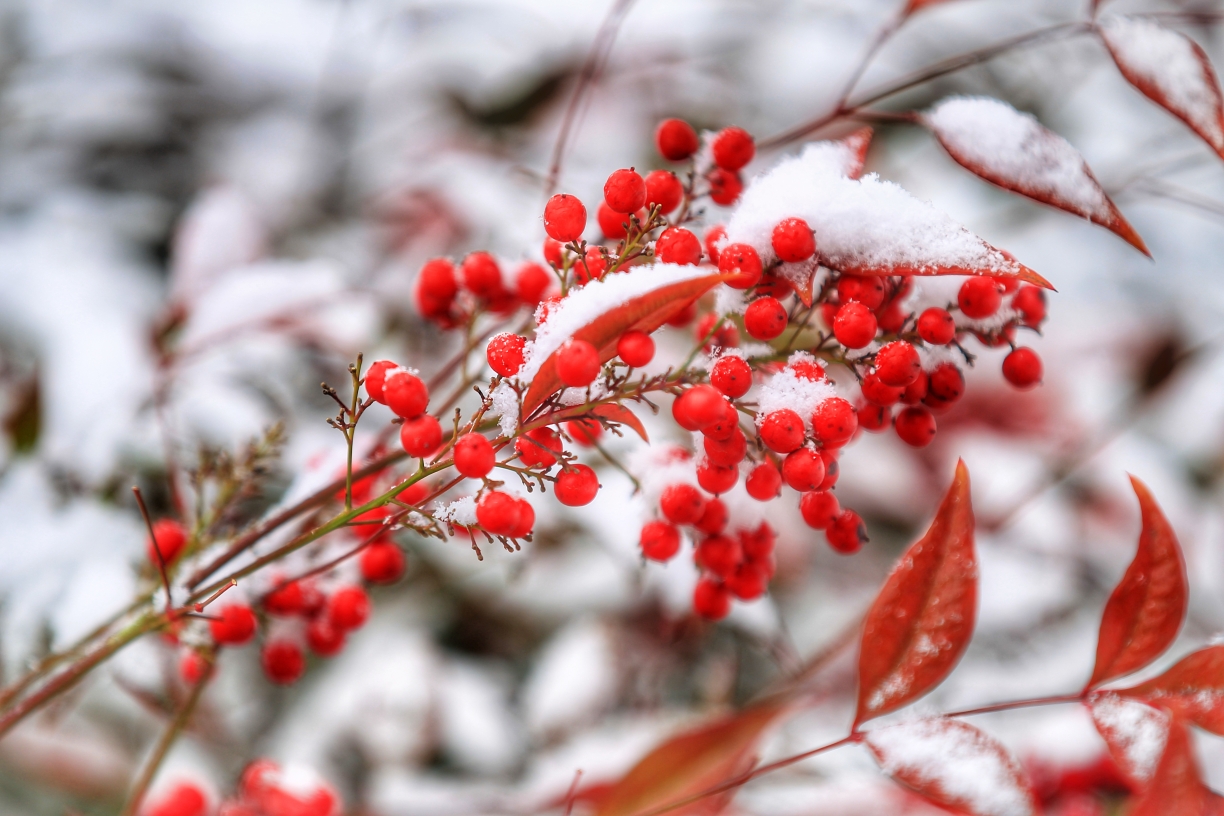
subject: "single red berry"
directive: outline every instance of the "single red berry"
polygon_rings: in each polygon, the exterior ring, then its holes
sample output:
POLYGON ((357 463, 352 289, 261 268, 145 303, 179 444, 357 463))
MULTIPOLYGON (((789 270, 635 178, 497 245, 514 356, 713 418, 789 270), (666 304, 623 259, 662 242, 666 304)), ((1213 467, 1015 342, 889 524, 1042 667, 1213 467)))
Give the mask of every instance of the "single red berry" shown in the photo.
POLYGON ((762 441, 767 447, 776 452, 787 454, 797 449, 804 443, 805 427, 802 419, 794 410, 784 408, 768 413, 760 423, 759 434, 762 441))
POLYGON ((900 401, 905 404, 910 405, 915 405, 920 404, 927 394, 929 386, 929 376, 926 372, 922 372, 917 379, 903 390, 901 396, 900 401))
POLYGON ((445 316, 449 313, 451 304, 458 292, 458 282, 453 265, 448 259, 438 258, 426 262, 418 275, 416 283, 416 301, 420 312, 427 317, 445 316))
POLYGON ((900 340, 887 343, 881 347, 876 354, 875 371, 884 384, 892 387, 903 388, 913 382, 921 373, 921 364, 917 350, 908 342, 900 340))
POLYGON ((837 312, 841 305, 831 301, 826 301, 820 304, 821 316, 825 325, 832 328, 837 312))
POLYGON ((826 528, 826 538, 832 549, 843 554, 851 554, 858 551, 868 540, 865 526, 858 514, 851 510, 845 510, 826 528))
POLYGON ((199 652, 193 649, 189 649, 182 654, 179 663, 179 673, 182 680, 189 685, 194 685, 200 681, 208 667, 208 662, 199 652))
POLYGON ((727 577, 726 586, 732 595, 742 600, 749 601, 760 597, 765 593, 768 582, 768 573, 760 565, 744 563, 739 565, 733 574, 727 577))
POLYGON ((858 426, 869 432, 878 433, 888 428, 891 423, 892 417, 890 407, 873 404, 864 404, 857 410, 858 426))
POLYGON ((586 208, 577 197, 567 194, 558 194, 551 197, 545 206, 544 215, 544 225, 548 236, 563 244, 579 240, 585 228, 587 216, 586 208))
POLYGON ((861 390, 863 397, 874 405, 886 407, 894 405, 901 398, 904 388, 885 385, 877 373, 873 372, 865 376, 861 384, 861 390))
POLYGON ((900 332, 912 315, 900 306, 899 301, 893 300, 881 308, 876 310, 879 329, 885 333, 895 334, 900 332))
POLYGON ((424 481, 416 481, 409 485, 399 493, 396 497, 399 501, 415 506, 425 499, 429 492, 429 488, 424 481))
POLYGON ((623 362, 632 367, 637 368, 649 364, 655 355, 655 344, 652 338, 646 332, 632 330, 624 333, 619 339, 617 345, 617 353, 623 362))
POLYGON ((664 120, 660 123, 656 131, 655 138, 657 148, 660 154, 669 161, 678 162, 690 158, 699 148, 699 141, 695 130, 686 122, 680 119, 673 118, 664 120))
POLYGON ((733 289, 745 290, 756 284, 760 280, 762 273, 762 265, 759 255, 753 247, 747 244, 737 243, 724 246, 719 255, 719 270, 722 274, 733 276, 724 282, 733 289))
POLYGON ((723 535, 712 535, 699 542, 695 551, 695 561, 703 569, 724 578, 732 574, 741 561, 743 556, 740 544, 735 538, 723 535))
POLYGON ((715 423, 724 416, 726 400, 713 386, 702 384, 689 388, 674 401, 672 407, 673 418, 681 427, 691 431, 698 431, 715 423))
POLYGON ((611 240, 619 240, 626 237, 629 223, 630 215, 617 212, 613 210, 605 203, 601 202, 597 210, 597 220, 604 236, 611 240))
POLYGON ((814 490, 803 494, 799 505, 801 514, 806 524, 813 529, 826 530, 842 512, 839 503, 834 493, 824 490, 814 490))
POLYGON ((747 451, 746 436, 736 427, 731 434, 724 440, 715 439, 708 436, 704 439, 703 445, 706 455, 711 462, 722 467, 732 467, 737 465, 745 458, 747 451))
POLYGON ((748 561, 760 563, 772 557, 776 542, 776 535, 768 523, 762 522, 753 530, 741 530, 738 537, 740 542, 744 557, 748 561))
POLYGON ((895 426, 898 437, 911 446, 917 448, 924 447, 930 443, 936 434, 936 422, 934 416, 927 408, 920 406, 910 406, 901 411, 896 417, 895 426))
POLYGON ((728 127, 720 131, 714 138, 712 144, 712 151, 714 162, 718 167, 730 171, 738 171, 749 163, 755 155, 755 146, 752 136, 746 131, 737 127, 728 127))
POLYGON ((274 589, 268 592, 263 599, 263 606, 266 612, 274 615, 291 616, 300 614, 304 611, 305 603, 305 595, 302 584, 298 581, 290 581, 283 584, 280 579, 273 579, 274 589))
POLYGON ((376 584, 390 584, 398 580, 404 573, 406 560, 402 550, 391 542, 377 541, 365 547, 360 554, 359 564, 362 576, 365 581, 376 584))
POLYGON ((965 382, 962 372, 953 363, 940 363, 928 376, 928 396, 934 396, 943 402, 949 404, 956 401, 964 394, 965 382))
POLYGON ((801 448, 787 455, 783 462, 782 473, 785 482, 793 489, 800 492, 810 491, 818 488, 825 476, 825 470, 823 461, 819 453, 809 448, 801 448))
POLYGON ((680 531, 673 525, 661 520, 653 520, 645 524, 641 531, 639 542, 643 557, 654 561, 665 562, 674 557, 679 551, 681 543, 680 531))
POLYGON ((956 330, 954 318, 947 310, 936 307, 930 307, 923 311, 917 322, 917 330, 919 335, 924 341, 933 345, 945 345, 949 343, 955 338, 956 330))
POLYGON ((483 478, 492 470, 495 462, 495 452, 490 441, 479 433, 469 433, 460 437, 456 442, 454 448, 454 461, 456 469, 461 475, 470 478, 483 478))
POLYGON ((771 461, 765 461, 753 468, 746 479, 745 488, 750 496, 759 501, 768 501, 778 496, 782 481, 782 477, 777 467, 771 461))
POLYGON ((726 493, 735 485, 738 480, 739 471, 738 466, 721 466, 705 458, 697 467, 696 472, 698 483, 706 492, 716 495, 726 493))
POLYGON ((712 424, 701 428, 701 433, 708 439, 723 442, 730 440, 732 436, 743 433, 739 431, 739 412, 732 403, 724 400, 723 403, 722 416, 712 424))
POLYGON ((486 531, 494 535, 505 536, 516 529, 518 525, 518 516, 520 509, 516 497, 497 491, 488 491, 482 496, 477 505, 476 510, 477 521, 486 531))
POLYGON ((844 304, 853 301, 860 303, 873 311, 883 303, 886 293, 885 282, 883 278, 876 276, 843 275, 838 279, 837 288, 839 301, 844 304))
POLYGON ((729 515, 727 507, 724 502, 717 498, 707 499, 701 518, 693 525, 700 531, 709 535, 715 535, 723 532, 727 524, 729 515))
POLYGON ((712 577, 703 577, 697 582, 694 592, 693 603, 695 612, 702 617, 711 620, 719 620, 725 617, 729 613, 731 601, 730 593, 722 582, 712 577))
POLYGON ((539 304, 555 279, 552 273, 536 262, 526 262, 520 266, 515 275, 515 293, 518 299, 525 304, 534 307, 539 304))
POLYGON ((877 320, 870 308, 861 302, 852 301, 843 305, 839 308, 833 321, 833 330, 837 340, 845 347, 851 349, 863 348, 871 343, 877 332, 877 320))
POLYGON ((816 247, 813 233, 807 222, 799 218, 787 218, 777 224, 772 231, 772 246, 779 259, 784 262, 801 262, 811 257, 815 252, 816 247))
POLYGON ((767 295, 782 299, 794 293, 794 288, 788 280, 778 275, 776 271, 766 270, 756 288, 756 295, 767 295))
POLYGON ((1008 382, 1018 389, 1025 390, 1032 388, 1041 382, 1043 371, 1041 359, 1032 349, 1025 347, 1018 347, 1005 357, 1002 366, 1003 373, 1008 382))
POLYGON ((563 244, 550 237, 545 239, 543 243, 542 253, 546 261, 554 267, 561 267, 563 259, 563 244))
POLYGON ((363 588, 351 585, 342 587, 334 592, 328 600, 327 605, 328 616, 332 624, 345 631, 350 631, 360 628, 368 619, 371 609, 371 605, 367 594, 363 588))
POLYGON ((286 640, 271 640, 264 645, 261 655, 261 664, 267 678, 274 683, 281 685, 288 685, 297 681, 305 671, 305 660, 301 649, 296 643, 286 640))
POLYGON ((534 507, 529 502, 524 499, 516 497, 515 500, 518 507, 517 524, 507 535, 511 538, 524 538, 531 533, 534 527, 535 517, 534 507))
POLYGON ((463 259, 460 270, 465 288, 478 297, 492 300, 504 294, 504 290, 500 267, 495 258, 487 252, 480 251, 471 253, 463 259))
POLYGON ((173 519, 163 518, 153 524, 153 539, 146 541, 146 548, 150 562, 156 567, 159 563, 158 553, 160 553, 160 562, 167 564, 172 563, 185 547, 188 537, 186 528, 181 524, 173 519))
POLYGON ((331 657, 340 652, 345 644, 345 631, 335 625, 325 616, 320 616, 313 619, 307 626, 306 635, 307 644, 313 653, 323 657, 331 657))
POLYGON ((738 330, 730 320, 721 320, 715 312, 709 312, 697 324, 694 329, 694 339, 704 341, 704 349, 708 354, 714 347, 729 348, 738 346, 740 341, 738 330))
POLYGON ((593 244, 587 248, 583 256, 582 263, 575 265, 573 270, 580 285, 584 285, 592 280, 601 279, 607 267, 607 261, 602 247, 593 244))
POLYGON ((386 373, 383 393, 386 405, 397 415, 407 420, 423 414, 428 405, 429 399, 428 389, 420 378, 403 368, 396 368, 386 373))
POLYGON ((700 263, 702 253, 701 242, 693 232, 681 227, 671 227, 663 232, 657 240, 655 248, 656 257, 659 262, 682 265, 696 265, 700 263))
POLYGON ((443 432, 439 421, 431 415, 425 414, 418 417, 404 421, 400 429, 400 438, 402 447, 412 458, 427 458, 437 451, 441 445, 443 432))
POLYGON ((589 467, 583 464, 569 465, 558 476, 553 488, 558 501, 567 506, 584 506, 594 500, 599 488, 598 475, 589 467))
POLYGON ((748 363, 741 357, 733 355, 724 355, 715 362, 711 369, 710 382, 719 391, 730 398, 738 398, 744 396, 752 386, 752 370, 748 363))
POLYGON ((838 448, 846 444, 853 436, 857 428, 857 415, 852 405, 841 397, 831 397, 821 402, 814 411, 812 418, 813 435, 827 448, 838 448))
POLYGON ((524 349, 526 342, 526 338, 510 332, 506 332, 494 336, 489 342, 486 349, 487 360, 491 368, 498 374, 504 377, 511 377, 518 373, 524 363, 524 349))
POLYGON ((708 256, 713 264, 718 265, 720 256, 719 251, 715 245, 724 238, 726 234, 725 226, 717 225, 706 231, 703 241, 707 256, 708 256))
POLYGON ((645 177, 646 195, 646 206, 651 207, 657 205, 660 213, 665 214, 672 212, 680 203, 683 197, 683 185, 674 173, 664 170, 654 170, 645 177))
POLYGON ((592 418, 582 418, 565 422, 566 432, 575 443, 584 447, 594 446, 603 433, 603 426, 596 420, 592 418))
POLYGON ((218 611, 208 610, 214 618, 209 620, 210 633, 217 645, 235 646, 244 644, 254 637, 257 626, 256 616, 251 608, 244 604, 230 603, 225 605, 218 611))
POLYGON ((819 451, 825 468, 825 477, 817 488, 820 490, 831 490, 837 481, 840 473, 840 466, 837 458, 840 452, 837 450, 823 449, 819 451))
POLYGON ((556 463, 556 453, 562 452, 562 443, 559 435, 554 429, 545 427, 535 429, 515 439, 515 447, 520 459, 527 468, 547 468, 556 463))
POLYGON ((600 369, 600 362, 598 352, 590 342, 584 340, 571 338, 556 351, 555 362, 556 372, 563 383, 572 387, 584 387, 590 385, 598 376, 600 369))
POLYGON ((1021 313, 1023 324, 1031 328, 1038 328, 1045 318, 1046 312, 1046 303, 1044 290, 1035 286, 1026 285, 1020 287, 1013 298, 1011 304, 1012 308, 1021 313))
POLYGON ((981 319, 989 317, 997 312, 1002 302, 1001 286, 994 278, 982 276, 975 276, 965 280, 958 292, 957 300, 961 311, 968 317, 974 319, 981 319))
POLYGON ((798 377, 813 382, 819 382, 823 380, 827 380, 827 374, 822 365, 813 360, 803 359, 798 359, 788 364, 787 368, 798 377))
POLYGON ((788 323, 788 316, 786 310, 776 298, 766 296, 752 301, 746 309, 744 317, 744 326, 749 335, 758 340, 767 341, 777 338, 784 332, 788 323))
POLYGON ((730 206, 738 199, 743 190, 743 181, 739 174, 716 166, 706 176, 710 189, 710 197, 712 201, 720 206, 730 206))
POLYGON ((192 782, 178 782, 139 810, 142 816, 207 816, 210 810, 209 799, 203 790, 192 782))
POLYGON ((661 512, 672 523, 678 525, 694 524, 700 519, 704 511, 705 499, 697 488, 687 483, 679 483, 668 486, 661 494, 659 504, 661 512))
POLYGON ((615 170, 608 178, 603 189, 605 201, 612 210, 621 213, 634 213, 643 207, 646 199, 646 188, 644 180, 633 168, 615 170))
POLYGON ((373 362, 367 370, 364 383, 368 396, 376 402, 385 404, 384 390, 386 373, 398 367, 396 363, 385 360, 373 362))

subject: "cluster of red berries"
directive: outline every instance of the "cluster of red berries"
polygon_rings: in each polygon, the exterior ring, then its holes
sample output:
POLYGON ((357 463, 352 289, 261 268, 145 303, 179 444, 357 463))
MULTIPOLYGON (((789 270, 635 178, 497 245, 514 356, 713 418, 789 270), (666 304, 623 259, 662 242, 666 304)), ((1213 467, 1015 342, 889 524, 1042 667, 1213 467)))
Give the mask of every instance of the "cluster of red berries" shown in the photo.
POLYGON ((446 258, 433 259, 424 265, 417 279, 415 295, 418 309, 423 316, 446 328, 462 325, 471 313, 478 308, 499 315, 511 314, 522 305, 535 309, 556 279, 541 263, 525 262, 517 265, 512 273, 505 272, 501 262, 489 253, 481 251, 468 254, 458 266, 446 258))
POLYGON ((339 797, 332 787, 311 772, 296 768, 287 773, 272 760, 260 759, 249 764, 241 775, 235 796, 215 805, 203 786, 189 781, 179 781, 158 796, 147 801, 141 810, 142 816, 275 816, 331 816, 341 810, 339 797))

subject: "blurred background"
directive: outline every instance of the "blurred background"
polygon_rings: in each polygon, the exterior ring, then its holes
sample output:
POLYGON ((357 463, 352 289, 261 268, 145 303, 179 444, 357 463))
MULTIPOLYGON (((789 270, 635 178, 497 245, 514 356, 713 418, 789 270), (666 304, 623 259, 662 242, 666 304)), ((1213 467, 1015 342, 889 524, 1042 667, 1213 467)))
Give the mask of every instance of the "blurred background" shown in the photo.
MULTIPOLYGON (((242 519, 332 479, 344 453, 318 382, 344 383, 349 360, 390 357, 430 372, 454 347, 414 312, 412 279, 425 258, 487 248, 507 258, 539 257, 545 185, 566 108, 608 12, 622 15, 614 44, 579 108, 561 164, 558 188, 594 202, 610 169, 659 167, 652 130, 663 116, 770 136, 826 111, 897 0, 448 0, 110 0, 6 0, 0 7, 0 647, 6 682, 45 652, 72 641, 131 600, 142 578, 145 533, 128 488, 139 483, 160 515, 200 461, 242 448, 281 422, 284 442, 242 519)), ((337 659, 315 663, 297 686, 275 689, 259 673, 256 647, 227 651, 191 734, 175 747, 154 787, 187 777, 224 796, 245 762, 260 756, 313 768, 339 790, 347 811, 386 814, 534 813, 563 799, 580 770, 582 787, 611 782, 674 729, 743 702, 841 636, 864 610, 898 552, 926 526, 960 456, 972 470, 983 588, 978 634, 962 666, 918 709, 932 711, 1080 689, 1091 667, 1100 608, 1133 554, 1139 517, 1125 474, 1146 480, 1181 535, 1192 585, 1190 623, 1162 666, 1224 629, 1224 353, 1224 168, 1198 137, 1127 84, 1095 38, 1071 35, 1017 50, 885 100, 880 111, 920 110, 952 92, 994 95, 1030 112, 1077 147, 1153 252, 1149 261, 1106 230, 996 189, 955 165, 927 133, 909 126, 878 127, 867 169, 907 187, 1055 284, 1045 336, 1030 343, 1046 360, 1044 387, 1021 395, 1004 386, 997 355, 985 353, 932 447, 915 453, 891 434, 863 436, 843 458, 841 501, 864 515, 873 541, 853 558, 833 554, 787 502, 772 593, 712 627, 690 618, 691 565, 641 565, 635 543, 647 509, 616 470, 600 469, 604 489, 591 507, 542 509, 535 542, 519 553, 490 552, 478 563, 465 543, 401 539, 410 554, 407 578, 375 593, 375 617, 337 659)), ((178 651, 148 638, 0 743, 0 813, 112 812, 165 720, 178 651)), ((916 14, 873 61, 858 86, 868 91, 950 56, 1086 14, 1087 0, 959 0, 916 14)), ((921 813, 854 748, 793 766, 745 787, 735 806, 745 814, 921 813)), ((1086 713, 1067 705, 980 719, 1031 765, 1054 813, 1070 811, 1076 771, 1089 798, 1116 792, 1086 713)), ((844 734, 853 701, 852 649, 828 669, 821 704, 790 720, 765 746, 766 759, 800 751, 844 734)), ((1107 11, 1208 11, 1200 23, 1173 22, 1224 65, 1216 2, 1115 0, 1107 11)), ((1208 780, 1224 787, 1224 744, 1198 736, 1208 780)), ((792 146, 758 155, 748 174, 767 168, 792 146)), ((654 439, 685 441, 669 423, 652 423, 654 439)))

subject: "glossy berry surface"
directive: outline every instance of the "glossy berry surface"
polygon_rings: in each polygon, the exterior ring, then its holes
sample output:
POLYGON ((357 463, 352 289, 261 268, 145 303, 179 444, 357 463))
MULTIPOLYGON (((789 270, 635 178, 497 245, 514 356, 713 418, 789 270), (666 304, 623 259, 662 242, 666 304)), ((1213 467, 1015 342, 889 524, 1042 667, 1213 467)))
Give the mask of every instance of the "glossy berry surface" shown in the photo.
POLYGON ((551 197, 545 206, 544 215, 545 230, 550 237, 562 244, 579 240, 585 228, 587 217, 586 208, 577 197, 566 194, 558 194, 551 197))
POLYGON ((744 326, 749 335, 758 340, 767 341, 779 337, 785 330, 788 323, 788 316, 786 310, 776 298, 766 296, 752 301, 747 308, 744 315, 744 326))
POLYGON ((363 579, 369 583, 380 584, 391 584, 398 580, 404 573, 406 562, 403 552, 398 546, 389 542, 374 542, 366 547, 359 556, 359 565, 363 579))
POLYGON ((696 265, 700 262, 702 254, 701 242, 693 232, 681 227, 673 227, 666 230, 661 234, 656 243, 656 257, 660 262, 681 265, 696 265))
POLYGON ((755 157, 755 145, 752 136, 746 131, 737 127, 728 127, 718 132, 712 142, 712 153, 714 161, 720 168, 732 172, 740 170, 750 162, 755 157))
POLYGON ((683 198, 684 193, 682 183, 674 173, 664 170, 657 170, 650 172, 645 178, 646 194, 646 207, 657 206, 662 214, 669 214, 678 207, 683 198))
POLYGON ((1033 350, 1026 347, 1019 347, 1008 354, 1003 361, 1002 368, 1005 379, 1012 385, 1018 389, 1025 390, 1032 388, 1041 382, 1043 374, 1043 368, 1041 359, 1033 350))
POLYGON ((632 330, 622 334, 617 343, 617 353, 621 360, 632 367, 641 367, 650 363, 655 353, 655 344, 650 335, 640 331, 632 330))
POLYGON ((643 557, 655 561, 666 562, 675 556, 679 551, 681 544, 681 538, 679 530, 673 525, 661 520, 656 520, 645 523, 641 531, 639 541, 640 547, 643 557))
POLYGON ((440 422, 430 414, 424 414, 414 419, 405 420, 400 429, 400 436, 401 444, 407 454, 415 458, 422 458, 429 457, 439 449, 441 445, 443 433, 440 422))
POLYGON ((489 342, 486 348, 486 358, 491 368, 499 375, 505 377, 515 376, 522 367, 524 362, 524 349, 527 339, 517 334, 506 332, 494 336, 489 342))
POLYGON ((747 393, 752 384, 752 370, 747 361, 741 357, 733 355, 724 355, 717 360, 711 369, 710 382, 719 391, 728 397, 735 398, 741 397, 747 393))
POLYGON ((668 486, 662 493, 659 502, 660 509, 669 522, 678 525, 694 524, 700 519, 704 511, 705 499, 697 488, 688 484, 681 483, 668 486))
POLYGON ((826 530, 826 538, 831 548, 842 554, 852 554, 861 549, 868 539, 865 526, 858 514, 851 510, 843 510, 829 525, 826 530))
POLYGON ((719 270, 722 274, 731 276, 725 283, 732 288, 744 290, 756 284, 761 278, 763 268, 761 260, 755 249, 749 245, 736 243, 725 246, 719 252, 718 264, 719 270))
POLYGON ((936 433, 936 421, 930 410, 921 406, 912 406, 904 409, 896 416, 895 425, 897 434, 906 444, 917 448, 924 447, 932 441, 936 433))
POLYGON ((570 339, 556 352, 555 365, 558 376, 565 385, 572 387, 584 387, 589 385, 597 378, 601 366, 597 350, 591 343, 580 339, 570 339))
POLYGON ((407 419, 414 418, 422 414, 428 406, 429 396, 425 384, 415 375, 402 368, 396 368, 386 374, 383 392, 385 404, 400 417, 407 419))
POLYGON ((673 402, 672 411, 673 418, 679 425, 687 430, 696 431, 712 425, 723 417, 726 401, 717 389, 709 385, 701 384, 689 388, 673 402))
POLYGON ((1000 285, 992 278, 983 276, 969 277, 962 285, 958 293, 957 299, 959 307, 966 317, 977 319, 983 319, 991 316, 997 312, 1002 302, 1002 294, 1000 285))
POLYGON ((745 481, 745 489, 751 497, 759 501, 769 501, 778 496, 782 482, 782 477, 777 467, 771 462, 767 461, 759 464, 751 470, 745 481))
POLYGON ((798 218, 787 218, 777 224, 773 229, 771 236, 771 244, 775 253, 781 261, 791 263, 802 262, 813 256, 816 249, 815 239, 812 231, 805 220, 798 218))
POLYGON ((568 467, 559 474, 553 488, 558 501, 565 505, 574 507, 588 504, 594 500, 599 488, 598 476, 588 465, 576 464, 568 467))
POLYGON ((482 435, 475 433, 468 433, 458 439, 454 447, 454 460, 456 469, 461 474, 469 478, 481 478, 487 475, 493 468, 495 461, 495 452, 490 442, 482 435))
POLYGON ((917 351, 914 346, 904 340, 898 340, 886 344, 880 348, 876 355, 875 372, 886 386, 903 388, 912 383, 921 373, 921 362, 917 351))
POLYGON ((660 154, 666 159, 673 162, 683 161, 696 153, 699 147, 699 142, 697 134, 693 127, 683 120, 673 118, 664 120, 659 125, 655 134, 655 143, 660 154))
POLYGON ((804 443, 805 427, 802 418, 794 411, 788 408, 783 408, 767 414, 761 422, 759 430, 761 440, 769 449, 778 453, 787 454, 797 449, 804 443))
POLYGON ((634 213, 644 206, 646 198, 646 187, 644 179, 632 168, 615 170, 608 178, 603 189, 605 201, 610 209, 619 213, 634 213))
POLYGON ((220 609, 210 609, 209 613, 215 618, 209 621, 209 629, 214 641, 219 645, 230 646, 238 646, 249 642, 255 635, 257 627, 257 619, 252 609, 245 604, 223 603, 220 609))
POLYGON ((832 327, 838 342, 850 349, 860 349, 870 344, 877 332, 877 320, 871 308, 857 301, 852 301, 843 305, 837 310, 832 327))
POLYGON ((949 343, 955 338, 956 330, 954 318, 947 310, 937 307, 930 307, 923 311, 917 322, 917 332, 923 341, 935 345, 945 345, 949 343))

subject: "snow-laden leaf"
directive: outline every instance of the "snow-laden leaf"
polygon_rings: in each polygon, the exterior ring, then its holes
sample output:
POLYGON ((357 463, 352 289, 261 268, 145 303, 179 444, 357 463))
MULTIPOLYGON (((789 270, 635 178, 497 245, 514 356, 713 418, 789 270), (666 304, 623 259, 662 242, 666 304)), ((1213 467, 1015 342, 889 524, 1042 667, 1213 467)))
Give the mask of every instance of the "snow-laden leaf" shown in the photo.
MULTIPOLYGON (((772 702, 754 707, 672 737, 651 751, 611 788, 597 810, 597 816, 634 816, 669 804, 682 802, 736 777, 750 769, 755 760, 756 747, 765 731, 786 708, 782 703, 772 702)), ((715 795, 705 796, 668 811, 669 816, 713 816, 725 808, 735 791, 729 790, 715 795)))
POLYGON ((869 731, 864 740, 886 773, 927 799, 943 807, 974 816, 1030 816, 1038 812, 1030 782, 1019 764, 999 742, 981 730, 963 721, 934 716, 869 731))
POLYGON ((926 202, 917 199, 897 185, 870 173, 858 179, 847 177, 849 148, 844 142, 809 143, 799 156, 787 158, 751 183, 727 224, 727 234, 722 244, 745 243, 752 245, 766 264, 777 258, 772 248, 772 229, 785 218, 802 217, 815 232, 818 263, 843 272, 861 275, 985 275, 1016 278, 1050 289, 1049 282, 1005 252, 993 247, 926 202))
POLYGON ((974 519, 970 497, 969 473, 963 462, 958 462, 954 479, 927 533, 906 551, 892 571, 867 614, 859 654, 859 686, 855 725, 902 707, 935 687, 952 671, 971 639, 976 615, 978 574, 974 546, 974 519))
POLYGON ((1224 102, 1217 77, 1207 55, 1199 45, 1183 34, 1167 29, 1148 19, 1114 16, 1100 21, 1099 28, 1103 41, 1124 77, 1143 94, 1183 121, 1219 155, 1224 158, 1224 102))
POLYGON ((1224 644, 1208 647, 1190 654, 1159 676, 1132 688, 1116 691, 1120 695, 1146 700, 1161 706, 1213 733, 1224 736, 1224 644))
POLYGON ((1143 788, 1152 777, 1166 744, 1170 719, 1168 712, 1137 700, 1126 698, 1112 692, 1102 692, 1091 695, 1088 701, 1089 712, 1098 731, 1104 740, 1115 762, 1126 777, 1138 788, 1143 788))
POLYGON ((1135 477, 1130 478, 1140 504, 1142 523, 1136 556, 1108 600, 1101 623, 1094 670, 1087 687, 1090 689, 1143 668, 1167 649, 1177 635, 1187 611, 1188 592, 1184 560, 1175 534, 1147 487, 1135 477))
POLYGON ((846 159, 843 170, 844 175, 851 179, 857 179, 861 177, 866 161, 866 156, 872 140, 874 131, 871 127, 863 127, 838 141, 845 149, 846 159))
POLYGON ((1042 126, 1031 114, 1023 113, 1004 102, 993 98, 959 96, 943 100, 922 117, 923 123, 930 128, 953 159, 970 171, 1001 187, 1079 216, 1111 230, 1145 254, 1150 254, 1142 240, 1106 194, 1077 150, 1062 137, 1042 126))
POLYGON ((1219 799, 1203 783, 1186 726, 1175 718, 1170 723, 1166 744, 1149 784, 1127 811, 1128 816, 1214 816, 1219 813, 1219 799))

